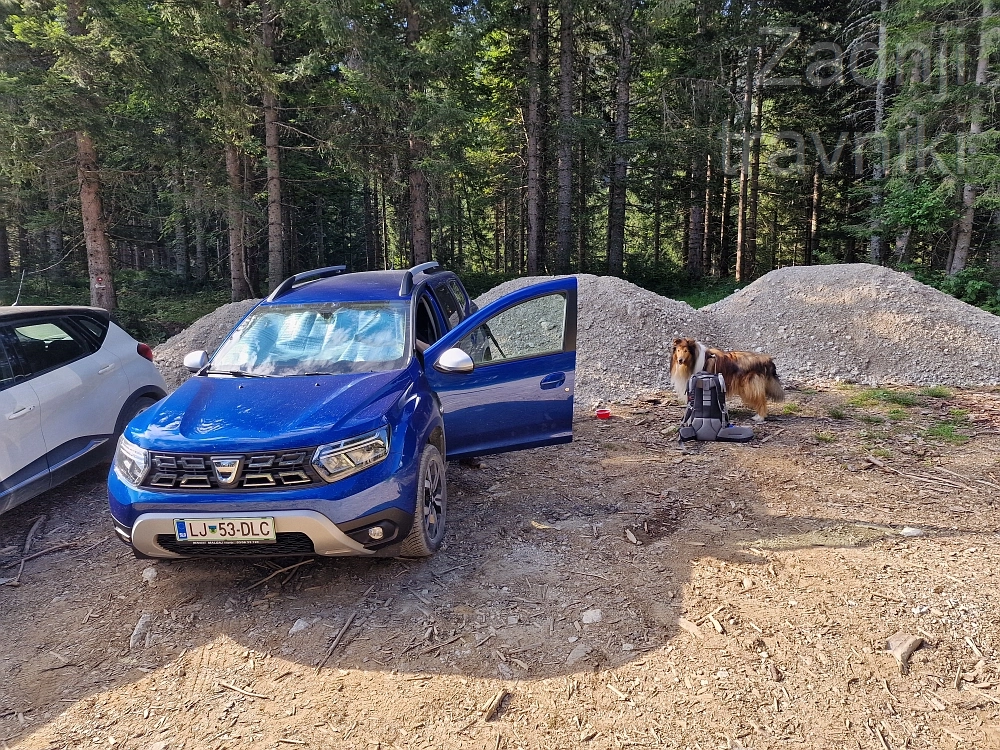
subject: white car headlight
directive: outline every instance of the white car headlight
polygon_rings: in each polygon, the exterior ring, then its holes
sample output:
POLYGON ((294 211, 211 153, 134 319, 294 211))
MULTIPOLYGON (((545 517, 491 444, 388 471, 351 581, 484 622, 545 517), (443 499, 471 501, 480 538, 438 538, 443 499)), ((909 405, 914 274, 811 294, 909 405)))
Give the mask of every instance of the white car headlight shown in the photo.
POLYGON ((388 456, 389 442, 388 431, 385 427, 358 437, 321 446, 316 450, 311 463, 326 482, 333 482, 349 476, 380 462, 388 456))
POLYGON ((113 462, 115 471, 122 480, 133 487, 138 487, 146 476, 150 467, 149 452, 134 444, 123 436, 119 439, 113 462))

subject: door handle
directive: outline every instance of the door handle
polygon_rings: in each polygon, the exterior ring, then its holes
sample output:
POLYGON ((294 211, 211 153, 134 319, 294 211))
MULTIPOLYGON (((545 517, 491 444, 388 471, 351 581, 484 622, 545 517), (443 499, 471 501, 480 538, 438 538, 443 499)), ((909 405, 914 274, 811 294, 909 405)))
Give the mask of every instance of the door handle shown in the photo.
POLYGON ((29 406, 23 407, 7 415, 7 420, 13 420, 18 418, 34 410, 35 406, 30 404, 29 406))
POLYGON ((542 390, 556 388, 560 386, 564 383, 566 378, 565 373, 561 372, 549 374, 541 380, 540 386, 542 390))
POLYGON ((98 374, 104 374, 114 369, 115 365, 114 362, 106 365, 98 370, 98 374))

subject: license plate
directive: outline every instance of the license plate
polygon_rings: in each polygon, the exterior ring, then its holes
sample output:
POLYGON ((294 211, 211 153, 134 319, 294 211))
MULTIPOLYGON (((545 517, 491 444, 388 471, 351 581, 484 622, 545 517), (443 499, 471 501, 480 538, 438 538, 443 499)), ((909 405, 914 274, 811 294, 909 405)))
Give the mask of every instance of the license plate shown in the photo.
POLYGON ((219 543, 275 543, 276 539, 273 517, 263 517, 261 518, 225 518, 203 519, 174 519, 176 541, 180 542, 206 544, 219 543))

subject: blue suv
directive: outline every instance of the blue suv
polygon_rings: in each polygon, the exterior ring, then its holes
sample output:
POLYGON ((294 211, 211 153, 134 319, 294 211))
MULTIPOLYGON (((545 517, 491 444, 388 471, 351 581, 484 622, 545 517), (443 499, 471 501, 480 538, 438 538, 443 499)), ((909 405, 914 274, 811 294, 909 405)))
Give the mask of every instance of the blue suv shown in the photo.
POLYGON ((184 364, 197 373, 172 394, 135 418, 120 437, 108 482, 111 513, 117 535, 141 557, 356 555, 419 557, 432 555, 443 542, 447 512, 445 461, 571 441, 576 339, 576 278, 566 277, 527 286, 477 310, 457 276, 430 262, 408 270, 346 273, 343 266, 316 270, 289 278, 245 316, 211 358, 204 352, 191 352, 184 364))

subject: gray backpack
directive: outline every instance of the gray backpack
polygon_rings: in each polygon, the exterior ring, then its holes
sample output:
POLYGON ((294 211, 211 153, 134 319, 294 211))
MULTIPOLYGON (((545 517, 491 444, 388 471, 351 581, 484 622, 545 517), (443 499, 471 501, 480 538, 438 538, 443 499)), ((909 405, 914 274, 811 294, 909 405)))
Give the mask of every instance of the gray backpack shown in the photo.
POLYGON ((744 442, 751 441, 755 434, 750 428, 731 426, 725 402, 725 381, 721 375, 702 371, 694 374, 688 382, 687 391, 688 405, 679 432, 680 441, 698 440, 703 441, 744 442))

